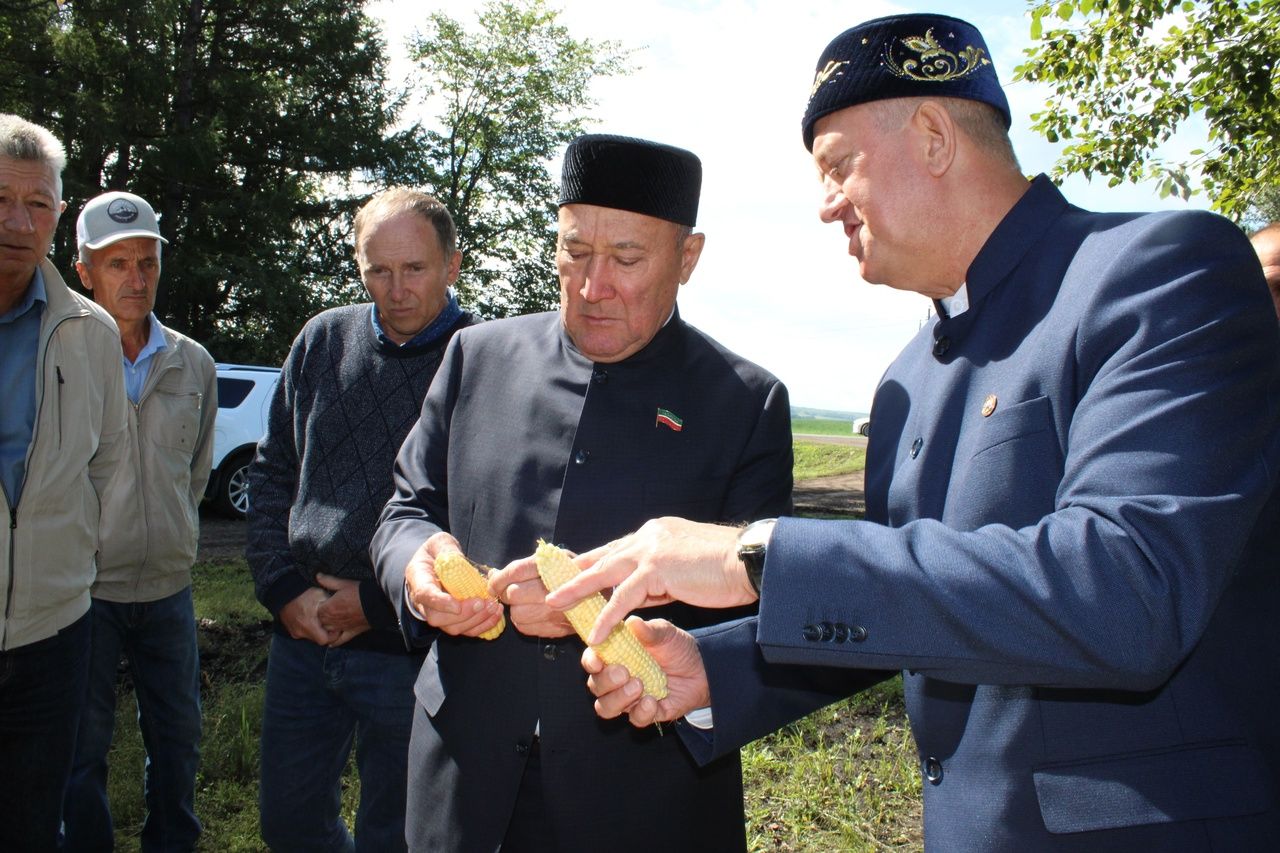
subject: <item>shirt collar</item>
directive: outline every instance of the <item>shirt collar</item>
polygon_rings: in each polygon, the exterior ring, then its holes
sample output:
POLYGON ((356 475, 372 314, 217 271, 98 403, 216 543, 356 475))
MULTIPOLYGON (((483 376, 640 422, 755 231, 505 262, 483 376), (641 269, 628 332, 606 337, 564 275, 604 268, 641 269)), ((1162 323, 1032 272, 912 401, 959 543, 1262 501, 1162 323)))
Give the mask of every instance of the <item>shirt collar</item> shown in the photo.
POLYGON ((967 283, 962 283, 958 289, 952 296, 941 298, 938 300, 942 305, 947 317, 954 318, 959 316, 969 309, 969 304, 967 283))
POLYGON ((137 358, 133 360, 132 364, 136 365, 160 351, 167 349, 168 345, 163 333, 160 323, 153 312, 148 315, 149 325, 149 337, 147 342, 139 352, 137 358))
POLYGON ((0 322, 11 322, 26 314, 37 302, 47 306, 47 292, 41 269, 37 266, 30 284, 21 302, 9 311, 0 316, 0 322))
POLYGON ((372 328, 377 339, 382 345, 395 348, 423 346, 438 338, 454 324, 462 314, 454 289, 451 287, 446 290, 447 300, 445 306, 438 315, 412 338, 402 344, 395 342, 387 336, 378 316, 376 303, 370 303, 370 312, 372 328))

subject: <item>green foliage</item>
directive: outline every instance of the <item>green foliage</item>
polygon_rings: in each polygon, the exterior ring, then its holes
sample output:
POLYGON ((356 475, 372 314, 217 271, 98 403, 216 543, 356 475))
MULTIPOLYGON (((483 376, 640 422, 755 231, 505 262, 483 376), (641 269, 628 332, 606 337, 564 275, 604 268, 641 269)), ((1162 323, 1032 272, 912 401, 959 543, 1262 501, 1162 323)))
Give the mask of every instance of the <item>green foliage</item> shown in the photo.
POLYGON ((408 158, 388 169, 391 177, 431 187, 456 218, 464 259, 458 289, 463 302, 491 318, 548 310, 558 305, 558 286, 553 261, 558 181, 549 174, 546 163, 583 128, 590 102, 588 88, 591 79, 624 71, 624 56, 616 43, 574 39, 543 0, 491 0, 481 7, 472 28, 440 12, 429 14, 426 29, 411 40, 411 51, 420 69, 417 86, 440 111, 434 128, 415 127, 408 158))
POLYGON ((850 445, 812 442, 797 439, 793 444, 793 480, 798 481, 820 477, 851 473, 865 468, 866 458, 866 447, 850 445))
POLYGON ((1249 210, 1242 223, 1251 231, 1266 225, 1280 221, 1280 184, 1263 188, 1251 198, 1249 210))
POLYGON ((376 171, 386 154, 385 134, 395 113, 386 96, 385 47, 360 0, 192 0, 77 0, 64 6, 19 0, 0 4, 8 26, 0 29, 0 107, 48 126, 69 148, 64 194, 69 205, 55 244, 55 262, 65 271, 73 264, 75 218, 83 201, 105 189, 126 188, 149 199, 161 215, 161 230, 169 241, 157 311, 165 321, 203 341, 218 358, 278 363, 302 321, 319 309, 354 297, 348 248, 334 236, 359 200, 345 186, 352 173, 376 171))
POLYGON ((1033 127, 1051 142, 1066 141, 1054 174, 1106 175, 1112 187, 1123 181, 1156 180, 1162 194, 1186 197, 1203 190, 1220 212, 1240 220, 1260 193, 1280 183, 1280 159, 1275 144, 1280 128, 1280 0, 1067 0, 1031 3, 1031 7, 1031 37, 1040 43, 1027 51, 1028 60, 1015 71, 1018 79, 1050 84, 1053 92, 1043 111, 1033 114, 1033 127), (1170 162, 1157 156, 1155 150, 1193 117, 1203 119, 1208 131, 1205 148, 1192 151, 1190 160, 1170 162))

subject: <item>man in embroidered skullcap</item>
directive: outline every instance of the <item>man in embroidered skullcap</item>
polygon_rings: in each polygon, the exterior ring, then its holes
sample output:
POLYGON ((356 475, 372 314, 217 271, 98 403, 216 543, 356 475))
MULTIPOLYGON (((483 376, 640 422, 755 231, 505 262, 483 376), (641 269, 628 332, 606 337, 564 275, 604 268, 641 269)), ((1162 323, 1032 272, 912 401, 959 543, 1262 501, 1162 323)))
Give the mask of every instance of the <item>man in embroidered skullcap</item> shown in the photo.
MULTIPOLYGON (((549 611, 531 554, 539 537, 576 551, 597 547, 655 515, 680 514, 708 522, 735 522, 789 511, 792 480, 787 390, 772 375, 730 352, 682 320, 676 296, 698 263, 705 236, 694 232, 702 178, 699 158, 680 148, 618 136, 584 135, 570 143, 563 162, 556 258, 561 287, 560 311, 486 323, 460 333, 451 344, 416 425, 397 458, 395 495, 387 506, 371 549, 385 590, 395 603, 409 644, 431 649, 417 682, 409 783, 409 847, 421 851, 742 851, 746 846, 740 766, 735 749, 700 768, 671 733, 632 730, 623 720, 599 721, 577 664, 584 648, 562 614, 549 611), (459 550, 476 563, 506 568, 489 578, 512 623, 494 640, 479 639, 504 612, 499 602, 456 601, 441 589, 434 567, 437 556, 459 550)), ((723 616, 678 605, 661 612, 689 628, 723 616)))
POLYGON ((926 850, 1262 850, 1280 838, 1280 726, 1280 578, 1275 571, 1280 521, 1275 480, 1280 467, 1280 338, 1256 257, 1238 227, 1210 213, 1096 214, 1071 206, 1045 175, 1025 179, 1007 141, 1008 108, 982 37, 967 23, 940 15, 903 15, 866 22, 836 37, 820 57, 801 131, 823 178, 821 219, 842 227, 865 280, 920 293, 934 300, 937 315, 888 368, 875 397, 866 477, 867 519, 841 522, 780 518, 737 531, 667 518, 581 561, 608 558, 547 600, 561 608, 596 587, 618 585, 595 629, 596 638, 636 605, 674 599, 704 606, 759 604, 759 616, 691 635, 656 622, 638 631, 667 671, 672 699, 639 698, 635 682, 589 653, 584 659, 604 719, 626 713, 638 727, 709 705, 715 726, 707 732, 678 731, 701 761, 713 758, 870 682, 901 671, 923 779, 926 850))

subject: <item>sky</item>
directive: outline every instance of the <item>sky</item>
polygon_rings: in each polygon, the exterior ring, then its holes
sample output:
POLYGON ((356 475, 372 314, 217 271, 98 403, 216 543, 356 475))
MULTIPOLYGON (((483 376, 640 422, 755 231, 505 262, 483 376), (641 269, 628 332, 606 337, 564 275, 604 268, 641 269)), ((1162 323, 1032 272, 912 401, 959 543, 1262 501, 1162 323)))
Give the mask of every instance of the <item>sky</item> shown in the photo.
MULTIPOLYGON (((825 226, 817 217, 819 190, 816 169, 801 140, 800 122, 818 57, 831 38, 860 22, 891 13, 941 11, 969 21, 982 30, 1012 109, 1011 137, 1025 173, 1050 171, 1058 150, 1030 130, 1032 113, 1042 108, 1049 90, 1011 80, 1031 41, 1025 0, 923 4, 878 2, 837 3, 825 0, 633 0, 627 4, 589 0, 550 0, 574 37, 617 41, 634 51, 630 74, 595 80, 589 131, 635 136, 688 148, 702 159, 704 175, 697 229, 708 235, 700 264, 678 298, 682 317, 735 351, 770 370, 788 386, 792 405, 860 413, 869 411, 875 387, 890 362, 927 320, 933 303, 921 296, 863 282, 839 224, 825 226)), ((384 22, 394 80, 407 72, 403 37, 422 25, 430 11, 441 10, 463 23, 474 24, 476 0, 384 1, 370 4, 369 13, 384 22)), ((1152 185, 1107 187, 1105 181, 1070 178, 1062 186, 1070 201, 1085 208, 1109 211, 1209 206, 1204 197, 1160 199, 1152 185)), ((1203 138, 1175 139, 1164 151, 1175 156, 1204 142, 1203 138)), ((558 159, 549 166, 558 176, 558 159)))

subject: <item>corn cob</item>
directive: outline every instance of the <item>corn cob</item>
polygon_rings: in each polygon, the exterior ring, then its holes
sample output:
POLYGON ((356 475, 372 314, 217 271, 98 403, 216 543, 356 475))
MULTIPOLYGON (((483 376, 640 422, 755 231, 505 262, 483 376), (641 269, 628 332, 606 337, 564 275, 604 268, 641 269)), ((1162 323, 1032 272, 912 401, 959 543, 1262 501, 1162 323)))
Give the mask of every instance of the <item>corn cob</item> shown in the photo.
MULTIPOLYGON (((633 676, 641 680, 645 692, 657 699, 665 698, 668 694, 666 675, 652 657, 643 647, 627 625, 623 624, 616 625, 604 642, 593 647, 607 664, 623 664, 633 676)), ((580 570, 565 550, 539 539, 535 556, 538 572, 548 590, 553 591, 579 574, 580 570)), ((584 643, 588 634, 605 604, 604 596, 596 592, 564 613, 584 643)))
MULTIPOLYGON (((495 600, 495 596, 490 593, 487 582, 477 567, 473 564, 460 552, 452 551, 437 557, 434 564, 437 576, 445 590, 456 599, 461 600, 476 598, 495 600)), ((505 629, 505 617, 501 615, 498 623, 492 628, 479 635, 481 639, 490 640, 496 639, 505 629)))

